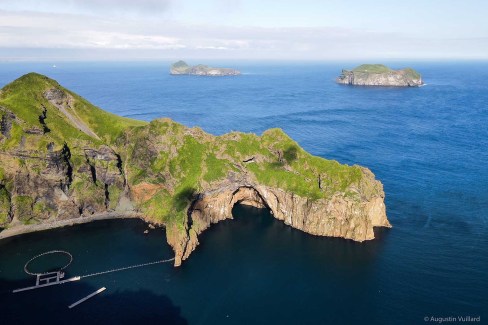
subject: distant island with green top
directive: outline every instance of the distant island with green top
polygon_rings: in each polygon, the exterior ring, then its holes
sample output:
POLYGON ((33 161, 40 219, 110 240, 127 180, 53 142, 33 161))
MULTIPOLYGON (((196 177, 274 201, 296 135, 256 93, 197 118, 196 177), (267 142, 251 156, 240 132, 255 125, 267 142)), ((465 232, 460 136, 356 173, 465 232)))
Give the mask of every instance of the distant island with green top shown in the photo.
POLYGON ((415 70, 410 68, 406 68, 399 70, 394 70, 382 64, 363 64, 352 70, 342 70, 342 74, 335 81, 340 84, 364 86, 380 86, 403 87, 416 87, 424 85, 421 75, 415 70))
POLYGON ((234 76, 242 74, 240 71, 230 68, 222 68, 208 67, 210 66, 200 64, 195 66, 190 66, 184 61, 181 60, 171 65, 170 70, 170 75, 185 75, 208 76, 234 76))

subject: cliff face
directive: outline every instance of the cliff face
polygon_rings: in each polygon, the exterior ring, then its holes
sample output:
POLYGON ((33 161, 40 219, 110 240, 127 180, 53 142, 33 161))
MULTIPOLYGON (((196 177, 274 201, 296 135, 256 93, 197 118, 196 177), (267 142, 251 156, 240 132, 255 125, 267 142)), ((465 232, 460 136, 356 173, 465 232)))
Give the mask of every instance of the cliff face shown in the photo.
POLYGON ((338 193, 329 198, 324 198, 317 200, 299 196, 281 189, 256 184, 252 180, 219 184, 216 188, 200 194, 192 203, 188 212, 190 222, 186 233, 172 243, 176 253, 176 266, 188 257, 198 244, 198 236, 212 224, 227 219, 232 219, 232 209, 235 204, 242 204, 269 209, 273 217, 292 227, 313 235, 345 238, 360 241, 374 239, 373 227, 391 227, 386 215, 385 206, 383 202, 384 194, 381 183, 375 180, 370 171, 364 170, 366 177, 370 178, 366 182, 368 187, 376 187, 373 192, 363 191, 359 192, 364 198, 361 202, 338 193))
POLYGON ((240 71, 234 69, 228 68, 216 68, 203 65, 189 66, 185 61, 179 61, 171 65, 170 70, 170 75, 186 75, 209 76, 230 76, 241 75, 240 71))
POLYGON ((175 251, 177 266, 198 246, 198 236, 213 223, 232 217, 232 209, 235 204, 246 204, 269 209, 274 217, 293 227, 314 235, 340 237, 361 241, 374 239, 373 226, 390 227, 385 211, 383 187, 368 169, 357 166, 348 166, 310 155, 279 129, 271 129, 259 135, 235 132, 219 136, 210 135, 197 128, 187 128, 169 119, 160 119, 148 123, 121 118, 103 111, 48 78, 35 74, 28 74, 2 89, 0 95, 0 227, 21 228, 32 224, 45 225, 62 220, 81 219, 102 213, 134 213, 148 221, 165 226, 168 242, 175 251))
POLYGON ((340 84, 364 86, 380 86, 403 87, 414 87, 423 85, 422 76, 412 69, 393 70, 383 65, 363 65, 351 70, 343 70, 341 75, 335 81, 340 84))
POLYGON ((0 146, 0 227, 11 227, 51 222, 75 218, 81 218, 95 214, 115 210, 119 205, 119 201, 128 193, 120 158, 110 144, 110 138, 115 137, 127 126, 145 124, 140 122, 126 120, 107 113, 91 105, 63 88, 54 81, 39 75, 29 74, 2 89, 0 96, 0 115, 1 125, 0 146))

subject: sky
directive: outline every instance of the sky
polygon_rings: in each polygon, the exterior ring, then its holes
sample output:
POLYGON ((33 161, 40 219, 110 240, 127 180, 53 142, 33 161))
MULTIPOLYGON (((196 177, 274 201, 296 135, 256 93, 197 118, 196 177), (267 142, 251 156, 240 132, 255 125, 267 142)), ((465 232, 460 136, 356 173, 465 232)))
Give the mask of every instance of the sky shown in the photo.
POLYGON ((54 0, 0 0, 0 60, 129 60, 188 59, 319 60, 402 59, 488 59, 488 0, 401 0, 294 0, 54 0))

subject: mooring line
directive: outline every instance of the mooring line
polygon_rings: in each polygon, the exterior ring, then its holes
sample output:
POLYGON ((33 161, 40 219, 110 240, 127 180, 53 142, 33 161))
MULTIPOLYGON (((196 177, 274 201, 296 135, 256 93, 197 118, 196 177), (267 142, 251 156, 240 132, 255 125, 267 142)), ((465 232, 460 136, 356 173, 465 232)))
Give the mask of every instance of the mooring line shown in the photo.
POLYGON ((171 259, 162 260, 146 263, 123 267, 100 272, 93 273, 85 275, 80 276, 80 278, 83 278, 95 276, 121 271, 146 266, 170 262, 175 260, 175 258, 171 258, 171 259))

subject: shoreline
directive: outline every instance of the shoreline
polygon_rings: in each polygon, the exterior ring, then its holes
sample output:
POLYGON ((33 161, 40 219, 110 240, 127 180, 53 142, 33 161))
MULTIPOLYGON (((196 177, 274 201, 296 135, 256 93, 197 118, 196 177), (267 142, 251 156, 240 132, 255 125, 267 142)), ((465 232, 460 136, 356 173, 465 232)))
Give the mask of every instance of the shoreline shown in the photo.
POLYGON ((50 222, 32 225, 17 225, 10 228, 5 229, 0 232, 0 240, 7 238, 29 233, 75 225, 87 223, 94 221, 100 220, 117 219, 126 219, 137 218, 145 221, 142 214, 135 212, 105 212, 88 216, 50 222))

